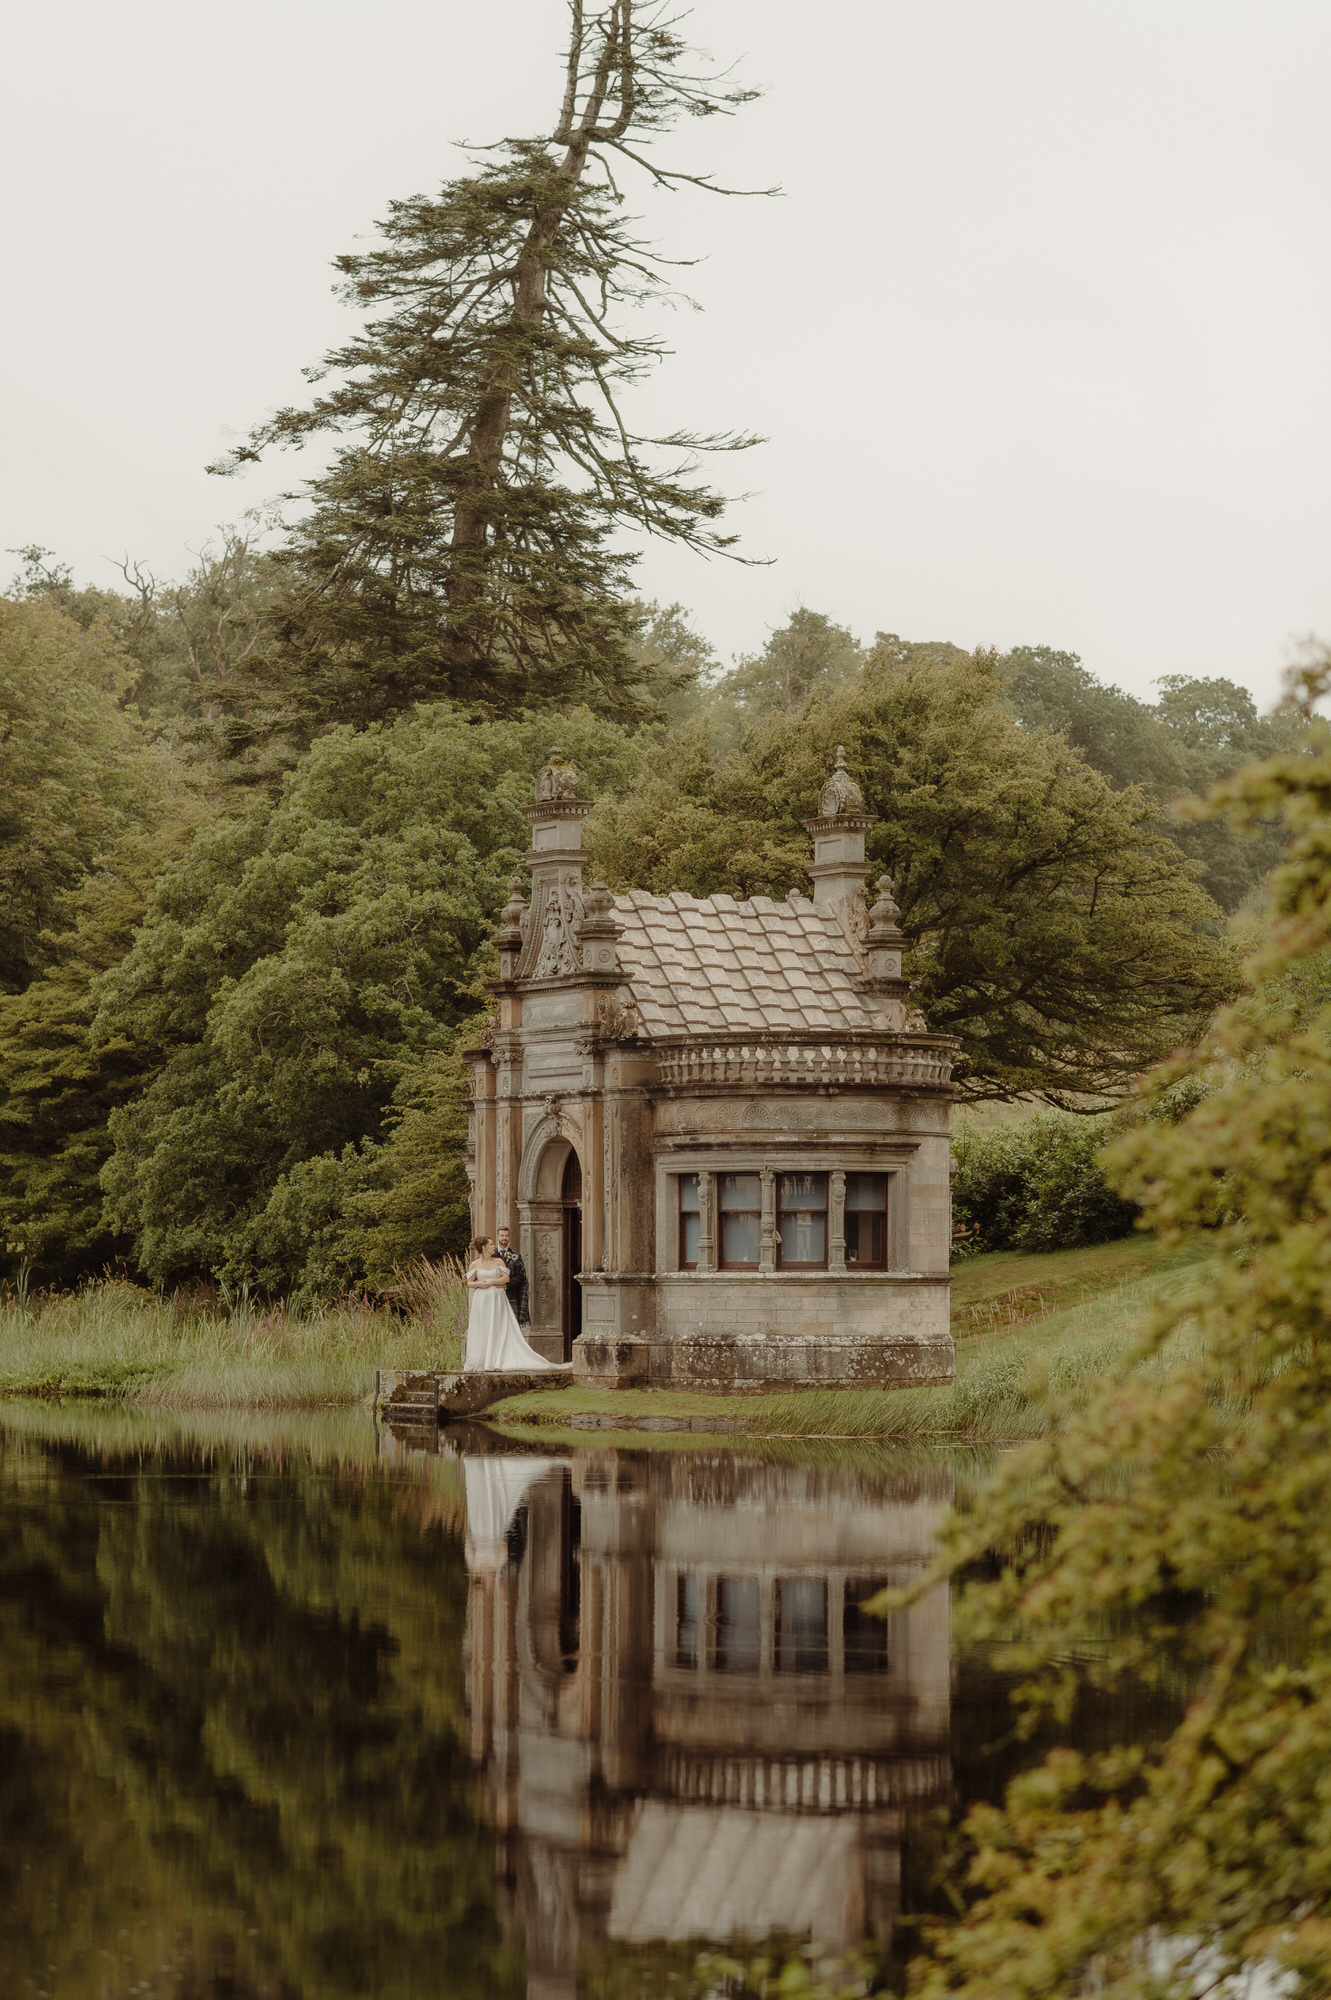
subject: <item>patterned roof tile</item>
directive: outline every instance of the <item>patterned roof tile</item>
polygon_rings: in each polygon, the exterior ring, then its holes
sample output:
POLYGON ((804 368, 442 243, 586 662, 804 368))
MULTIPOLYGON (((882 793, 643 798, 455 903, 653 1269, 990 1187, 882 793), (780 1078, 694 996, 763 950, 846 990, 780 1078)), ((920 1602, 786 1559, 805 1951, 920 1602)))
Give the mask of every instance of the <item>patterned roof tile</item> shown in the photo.
POLYGON ((837 921, 805 899, 778 903, 766 896, 740 902, 728 895, 700 899, 678 892, 661 899, 639 890, 615 898, 615 917, 621 928, 619 953, 646 1032, 652 1036, 686 1033, 841 1032, 879 1028, 883 1022, 870 1000, 856 989, 857 964, 837 921))

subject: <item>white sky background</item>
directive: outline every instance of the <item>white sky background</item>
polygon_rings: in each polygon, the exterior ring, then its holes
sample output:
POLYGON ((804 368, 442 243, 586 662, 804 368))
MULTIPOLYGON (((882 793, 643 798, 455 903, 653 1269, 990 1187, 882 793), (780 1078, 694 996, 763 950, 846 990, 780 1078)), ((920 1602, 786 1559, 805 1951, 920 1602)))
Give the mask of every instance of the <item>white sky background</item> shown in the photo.
MULTIPOLYGON (((740 185, 782 184, 781 201, 633 197, 665 252, 706 260, 681 281, 704 310, 660 316, 676 355, 632 408, 646 427, 758 430, 770 443, 714 467, 715 484, 753 496, 730 514, 755 569, 649 546, 639 572, 644 595, 681 600, 724 657, 753 648, 802 601, 859 632, 1073 649, 1096 674, 1145 696, 1162 673, 1226 674, 1271 701, 1295 639, 1331 629, 1327 460, 1331 413, 1331 152, 1327 116, 1331 7, 1317 0, 696 0, 695 37, 769 94, 731 122, 684 123, 662 156, 740 185)), ((0 10, 8 82, 0 145, 0 549, 36 540, 73 564, 78 581, 117 582, 108 560, 129 551, 165 577, 182 574, 215 525, 294 483, 300 459, 279 459, 228 483, 202 471, 232 437, 305 390, 299 373, 356 323, 331 295, 330 260, 367 239, 385 206, 463 169, 454 143, 548 130, 557 100, 564 5, 559 0, 7 0, 0 10)))

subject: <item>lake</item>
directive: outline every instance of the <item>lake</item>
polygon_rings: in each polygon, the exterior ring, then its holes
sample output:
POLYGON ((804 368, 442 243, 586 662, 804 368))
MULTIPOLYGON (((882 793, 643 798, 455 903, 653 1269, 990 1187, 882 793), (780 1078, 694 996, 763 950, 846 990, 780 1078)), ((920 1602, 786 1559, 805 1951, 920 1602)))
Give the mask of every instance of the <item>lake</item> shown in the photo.
POLYGON ((101 2000, 132 1994, 183 2000, 415 2000, 427 1995, 602 2000, 708 1991, 699 1953, 874 1942, 889 1967, 909 1953, 912 1916, 943 1906, 937 1872, 943 1829, 970 1797, 999 1795, 1017 1756, 1003 1681, 981 1662, 951 1659, 946 1585, 883 1621, 862 1609, 874 1592, 917 1576, 969 1461, 946 1453, 608 1445, 518 1451, 478 1425, 420 1437, 376 1430, 367 1414, 189 1417, 72 1404, 0 1406, 0 1951, 6 1995, 101 2000))

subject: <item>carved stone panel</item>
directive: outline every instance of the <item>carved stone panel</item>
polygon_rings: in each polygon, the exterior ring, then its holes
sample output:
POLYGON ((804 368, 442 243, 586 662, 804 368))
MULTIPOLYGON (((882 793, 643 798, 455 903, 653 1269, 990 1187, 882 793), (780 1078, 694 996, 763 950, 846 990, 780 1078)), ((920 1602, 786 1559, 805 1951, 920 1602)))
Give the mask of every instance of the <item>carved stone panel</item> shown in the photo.
POLYGON ((581 897, 563 884, 548 889, 544 902, 542 929, 531 976, 537 978, 565 976, 578 970, 578 955, 574 934, 581 917, 581 897))

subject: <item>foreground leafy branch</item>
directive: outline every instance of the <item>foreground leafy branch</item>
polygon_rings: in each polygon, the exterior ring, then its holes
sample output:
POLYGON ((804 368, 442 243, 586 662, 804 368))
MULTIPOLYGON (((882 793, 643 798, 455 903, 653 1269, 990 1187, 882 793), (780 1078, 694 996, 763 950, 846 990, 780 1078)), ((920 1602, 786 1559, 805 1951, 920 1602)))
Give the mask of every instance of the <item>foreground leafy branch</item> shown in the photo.
MULTIPOLYGON (((1306 750, 1252 767, 1227 784, 1218 806, 1241 815, 1279 811, 1293 841, 1274 883, 1271 925, 1248 967, 1248 994, 1223 1014, 1194 1058, 1157 1073, 1150 1090, 1166 1090, 1187 1067, 1214 1086, 1176 1126, 1147 1122, 1117 1146, 1118 1181, 1167 1240, 1205 1229, 1214 1247, 1204 1282, 1174 1311, 1160 1315, 1138 1359, 1157 1354, 1185 1316, 1204 1337, 1164 1386, 1130 1367, 1087 1412, 1008 1465, 977 1518, 956 1524, 946 1562, 953 1569, 987 1546, 1008 1558, 1000 1579, 963 1597, 961 1632, 1022 1673, 1019 1701, 1027 1719, 1067 1723, 1077 1705, 1147 1683, 1188 1693, 1184 1720, 1162 1743, 1086 1756, 1060 1749, 1010 1788, 1003 1809, 979 1808, 968 1819, 970 1908, 961 1924, 934 1932, 912 1988, 926 1996, 1180 1995, 1212 1990, 1229 1971, 1264 1960, 1288 1970, 1300 1995, 1325 1994, 1331 1974, 1331 1573, 1324 1550, 1331 1500, 1331 996, 1324 973, 1331 948, 1331 729, 1315 723, 1306 750), (1091 1663, 1077 1650, 1092 1629, 1099 1641, 1091 1663)), ((1331 663, 1308 674, 1305 705, 1331 688, 1331 663)))

